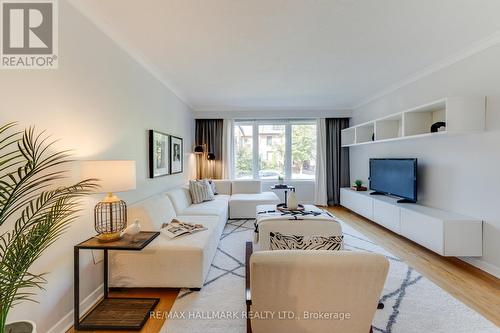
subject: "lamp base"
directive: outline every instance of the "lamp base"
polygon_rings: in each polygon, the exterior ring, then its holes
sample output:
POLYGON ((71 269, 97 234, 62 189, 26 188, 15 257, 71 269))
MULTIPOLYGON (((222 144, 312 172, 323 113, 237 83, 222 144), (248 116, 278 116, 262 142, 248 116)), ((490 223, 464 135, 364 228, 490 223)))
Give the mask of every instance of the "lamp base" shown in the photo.
POLYGON ((97 235, 96 237, 99 241, 104 242, 110 242, 115 241, 121 239, 121 232, 119 231, 117 232, 109 233, 105 233, 97 235))

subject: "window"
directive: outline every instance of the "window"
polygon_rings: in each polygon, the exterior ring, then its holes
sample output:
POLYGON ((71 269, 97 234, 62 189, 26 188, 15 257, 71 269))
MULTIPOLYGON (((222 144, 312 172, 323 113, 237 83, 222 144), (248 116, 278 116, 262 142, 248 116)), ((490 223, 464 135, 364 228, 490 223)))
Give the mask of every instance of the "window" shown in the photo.
POLYGON ((281 175, 285 175, 285 125, 258 125, 259 145, 258 144, 259 165, 258 178, 265 179, 276 179, 281 175))
POLYGON ((316 164, 316 121, 308 120, 290 120, 286 121, 278 120, 276 121, 236 121, 234 127, 234 162, 235 178, 242 179, 258 178, 263 179, 276 179, 280 176, 290 179, 314 179, 316 164))
POLYGON ((316 161, 316 124, 292 124, 291 134, 292 146, 291 150, 292 154, 292 178, 297 179, 315 179, 316 161))
POLYGON ((253 146, 253 125, 234 125, 234 138, 235 166, 235 178, 252 178, 253 176, 252 169, 253 171, 253 158, 252 154, 253 146))

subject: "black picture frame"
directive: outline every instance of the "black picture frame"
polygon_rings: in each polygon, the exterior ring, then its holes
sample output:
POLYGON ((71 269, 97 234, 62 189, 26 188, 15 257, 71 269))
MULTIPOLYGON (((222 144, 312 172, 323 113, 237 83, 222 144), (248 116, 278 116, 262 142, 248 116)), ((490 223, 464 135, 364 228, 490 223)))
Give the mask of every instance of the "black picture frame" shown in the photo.
POLYGON ((170 135, 157 131, 153 130, 149 130, 149 178, 155 178, 165 176, 170 174, 170 135))
POLYGON ((169 161, 170 167, 170 174, 176 174, 183 173, 184 158, 183 143, 183 139, 179 137, 170 135, 170 145, 169 149, 170 153, 170 157, 169 161))

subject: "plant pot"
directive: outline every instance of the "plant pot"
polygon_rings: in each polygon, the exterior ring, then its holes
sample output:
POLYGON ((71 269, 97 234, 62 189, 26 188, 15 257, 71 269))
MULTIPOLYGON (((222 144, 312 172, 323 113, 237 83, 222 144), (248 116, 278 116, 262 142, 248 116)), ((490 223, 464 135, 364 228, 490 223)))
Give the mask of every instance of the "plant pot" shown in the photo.
POLYGON ((26 320, 27 321, 21 321, 9 323, 5 326, 5 333, 35 333, 37 332, 36 328, 36 324, 34 322, 26 320))

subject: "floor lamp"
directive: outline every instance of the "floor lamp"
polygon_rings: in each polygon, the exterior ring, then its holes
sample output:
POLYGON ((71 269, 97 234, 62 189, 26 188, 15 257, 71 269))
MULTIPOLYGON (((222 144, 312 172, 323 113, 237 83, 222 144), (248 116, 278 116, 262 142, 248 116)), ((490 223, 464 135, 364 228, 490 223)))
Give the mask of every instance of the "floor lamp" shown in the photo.
POLYGON ((202 161, 206 158, 207 148, 206 144, 201 144, 194 147, 194 154, 195 152, 197 158, 196 165, 196 175, 197 179, 199 179, 203 178, 203 168, 202 161))

